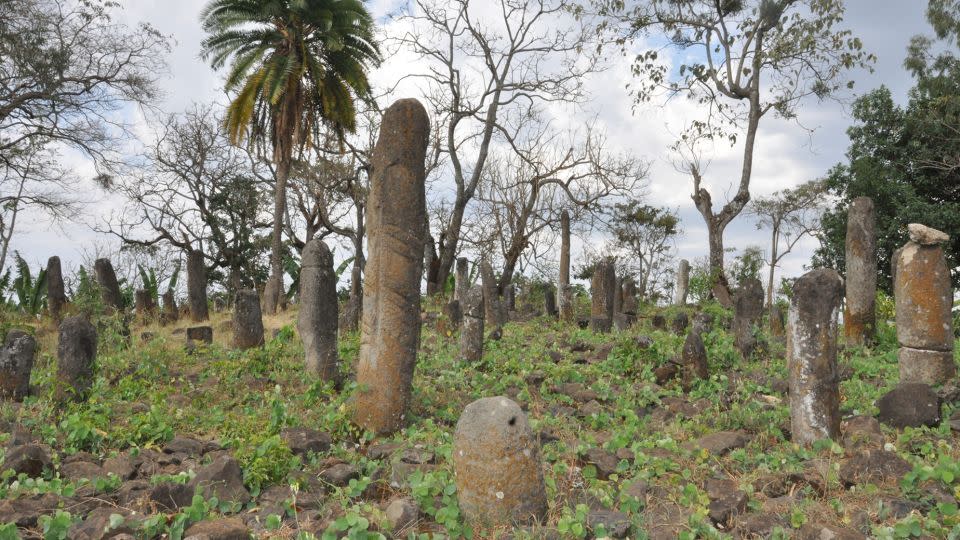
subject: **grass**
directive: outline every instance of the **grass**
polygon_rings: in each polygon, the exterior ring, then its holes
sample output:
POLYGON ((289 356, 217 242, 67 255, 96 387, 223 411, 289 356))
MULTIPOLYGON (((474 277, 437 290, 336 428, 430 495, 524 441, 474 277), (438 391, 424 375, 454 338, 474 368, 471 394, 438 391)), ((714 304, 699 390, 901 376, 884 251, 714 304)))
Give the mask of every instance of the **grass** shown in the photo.
MULTIPOLYGON (((652 371, 679 353, 684 338, 649 327, 650 309, 632 330, 603 335, 542 318, 507 324, 501 341, 487 342, 483 360, 470 366, 458 363, 456 335, 438 334, 433 323, 424 324, 408 427, 388 440, 376 440, 349 424, 349 402, 355 384, 339 392, 304 374, 293 310, 264 319, 268 340, 264 348, 241 352, 229 348, 228 313, 213 313, 214 344, 187 354, 180 329, 190 325, 186 320, 171 326, 134 326, 130 346, 117 334, 115 325, 102 326, 96 379, 88 401, 58 409, 50 397, 55 368, 56 336, 48 320, 33 324, 40 345, 32 382, 40 392, 23 403, 0 405, 0 416, 31 431, 56 450, 58 462, 79 451, 102 457, 160 447, 176 435, 218 441, 241 463, 247 488, 256 496, 272 486, 292 485, 303 494, 317 483, 308 481, 336 460, 351 463, 361 476, 342 488, 325 487, 320 509, 303 510, 291 501, 285 514, 266 518, 259 535, 274 538, 377 538, 390 533, 384 504, 394 496, 411 496, 425 513, 421 522, 402 538, 498 537, 507 531, 471 531, 458 510, 450 455, 455 424, 465 404, 484 396, 509 395, 526 407, 534 431, 550 431, 558 440, 542 445, 550 512, 543 529, 515 532, 515 538, 539 538, 550 528, 566 539, 589 536, 588 509, 604 507, 623 511, 632 522, 630 538, 645 538, 662 510, 681 509, 675 531, 680 538, 727 538, 733 533, 712 523, 703 480, 713 477, 731 478, 749 496, 748 515, 771 514, 781 521, 772 537, 789 538, 804 524, 821 523, 863 530, 875 538, 957 537, 960 533, 956 504, 931 502, 925 492, 930 482, 960 496, 960 450, 947 422, 954 405, 946 404, 942 426, 899 431, 883 426, 884 441, 915 468, 903 481, 844 488, 836 473, 849 452, 829 440, 805 449, 790 443, 787 397, 775 392, 772 383, 786 376, 783 347, 771 339, 768 354, 741 361, 723 324, 730 316, 715 305, 708 307, 718 321, 705 337, 712 375, 685 394, 676 381, 657 386, 652 371), (389 486, 391 463, 367 458, 366 447, 385 442, 398 442, 433 452, 436 464, 413 468, 399 488, 389 486), (278 434, 286 426, 303 426, 331 433, 335 445, 329 453, 302 460, 293 456, 278 434), (752 436, 746 447, 717 458, 688 444, 708 433, 744 429, 752 436), (621 459, 616 472, 605 481, 580 456, 591 447, 631 451, 635 460, 621 459), (599 407, 590 415, 565 415, 561 407, 584 407, 554 388, 570 381, 596 392, 599 407), (771 478, 797 478, 820 474, 820 490, 807 481, 787 481, 786 492, 797 497, 788 506, 761 491, 771 478), (897 519, 879 503, 892 497, 920 502, 919 510, 897 519), (650 485, 644 500, 625 495, 630 482, 643 480, 650 485), (662 414, 676 403, 695 404, 691 414, 662 414), (537 387, 526 382, 533 371, 546 377, 537 387), (644 349, 636 337, 651 336, 653 345, 644 349), (596 350, 612 345, 606 358, 596 359, 596 350), (156 337, 145 342, 138 338, 146 330, 156 337)), ((840 363, 851 376, 841 383, 841 409, 846 414, 876 414, 875 400, 897 384, 896 340, 885 326, 876 348, 843 350, 840 363)), ((3 475, 0 498, 10 499, 48 492, 67 497, 86 486, 108 496, 121 486, 117 478, 101 479, 98 484, 64 482, 50 470, 42 481, 3 475)), ((189 523, 227 511, 247 518, 259 510, 256 499, 244 508, 223 508, 199 497, 190 508, 156 517, 139 532, 177 538, 189 523)), ((66 527, 83 517, 65 507, 31 529, 0 526, 0 539, 22 537, 66 538, 66 527)), ((356 334, 341 337, 340 352, 344 366, 354 365, 360 341, 356 334)), ((670 321, 676 307, 663 311, 670 321)))

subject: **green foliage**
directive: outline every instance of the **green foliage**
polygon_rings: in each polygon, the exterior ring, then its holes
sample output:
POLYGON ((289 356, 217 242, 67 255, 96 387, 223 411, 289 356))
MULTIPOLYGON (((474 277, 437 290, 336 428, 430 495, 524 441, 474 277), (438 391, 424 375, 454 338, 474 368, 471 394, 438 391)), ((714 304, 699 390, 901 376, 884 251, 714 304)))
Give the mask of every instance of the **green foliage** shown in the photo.
POLYGON ((742 283, 747 279, 760 279, 760 269, 765 265, 765 257, 762 248, 755 246, 749 246, 736 256, 729 266, 727 273, 732 285, 737 286, 742 283))
POLYGON ((10 286, 13 295, 9 300, 20 312, 36 317, 43 311, 46 301, 47 288, 46 279, 46 269, 41 269, 34 278, 32 275, 29 266, 18 252, 14 252, 14 257, 17 274, 10 286))

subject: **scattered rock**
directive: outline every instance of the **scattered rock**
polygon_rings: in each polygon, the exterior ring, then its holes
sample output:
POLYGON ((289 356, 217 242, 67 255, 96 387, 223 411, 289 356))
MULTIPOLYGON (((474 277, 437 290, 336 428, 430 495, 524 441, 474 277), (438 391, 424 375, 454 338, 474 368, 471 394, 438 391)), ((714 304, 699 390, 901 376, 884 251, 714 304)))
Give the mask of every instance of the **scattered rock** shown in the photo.
POLYGON ((95 478, 106 477, 106 471, 100 466, 95 463, 88 461, 75 461, 62 464, 60 468, 60 477, 70 480, 88 479, 91 480, 95 478))
POLYGON ((236 502, 244 505, 252 498, 244 485, 241 468, 235 459, 227 455, 221 455, 210 464, 200 469, 190 484, 207 498, 215 496, 222 502, 236 502))
POLYGON ((892 452, 884 450, 867 450, 853 456, 842 463, 839 470, 839 478, 845 485, 852 485, 864 483, 876 483, 886 481, 898 481, 903 475, 912 470, 910 464, 892 452))
POLYGON ((52 469, 52 462, 49 454, 46 448, 37 444, 25 444, 8 449, 6 455, 3 465, 3 470, 11 469, 18 474, 25 474, 31 478, 36 478, 41 476, 44 469, 52 469))
POLYGON ((420 508, 414 500, 405 497, 395 499, 390 502, 385 511, 387 520, 390 524, 391 528, 394 533, 399 533, 415 525, 419 519, 420 513, 420 508))
POLYGON ((930 386, 924 383, 905 383, 890 391, 877 401, 879 412, 878 417, 881 422, 896 428, 927 426, 932 427, 939 425, 941 417, 939 397, 930 386))
POLYGON ((115 515, 126 516, 130 513, 120 508, 110 507, 102 507, 92 511, 83 522, 72 525, 67 534, 67 538, 74 540, 88 540, 117 539, 121 535, 131 535, 135 534, 135 528, 128 518, 115 527, 111 527, 111 516, 115 515))
POLYGON ((938 245, 948 242, 950 238, 948 234, 924 225, 916 223, 912 223, 907 226, 910 240, 922 245, 938 245))
POLYGON ((599 537, 603 537, 619 539, 627 538, 631 527, 631 522, 628 515, 618 511, 602 509, 597 509, 589 512, 587 516, 587 526, 599 537), (605 535, 596 534, 601 527, 605 531, 605 535))
POLYGON ((195 439, 177 436, 166 444, 163 449, 163 454, 183 454, 189 456, 200 456, 203 447, 203 443, 195 439))
POLYGON ((150 489, 148 499, 152 502, 165 509, 172 511, 176 511, 191 504, 194 493, 194 489, 188 485, 169 482, 164 482, 157 485, 150 489))
POLYGON ((604 480, 609 479, 610 475, 615 474, 620 460, 613 454, 600 448, 591 448, 584 453, 583 458, 584 462, 589 465, 593 465, 596 469, 598 478, 604 480))
POLYGON ((246 525, 239 519, 235 518, 226 518, 222 519, 212 519, 201 521, 189 527, 184 534, 184 540, 249 540, 250 536, 250 532, 246 525))
POLYGON ((885 440, 881 431, 880 423, 875 418, 863 415, 851 417, 842 424, 842 440, 844 448, 851 449, 882 448, 885 440))
POLYGON ((805 524, 799 531, 797 536, 798 540, 867 540, 864 535, 856 531, 850 529, 832 525, 818 523, 814 524, 805 524))
POLYGON ((736 431, 723 431, 709 434, 700 438, 693 442, 694 448, 702 448, 715 455, 723 455, 734 449, 742 448, 750 441, 750 437, 745 431, 740 430, 736 431))
POLYGON ((307 428, 298 427, 294 428, 286 428, 281 431, 281 437, 293 454, 299 456, 306 457, 309 452, 317 453, 322 453, 326 452, 330 449, 332 442, 331 436, 327 433, 307 428))
POLYGON ((319 474, 319 478, 323 481, 338 487, 346 486, 350 480, 359 478, 359 472, 354 465, 343 463, 338 463, 328 468, 319 474))

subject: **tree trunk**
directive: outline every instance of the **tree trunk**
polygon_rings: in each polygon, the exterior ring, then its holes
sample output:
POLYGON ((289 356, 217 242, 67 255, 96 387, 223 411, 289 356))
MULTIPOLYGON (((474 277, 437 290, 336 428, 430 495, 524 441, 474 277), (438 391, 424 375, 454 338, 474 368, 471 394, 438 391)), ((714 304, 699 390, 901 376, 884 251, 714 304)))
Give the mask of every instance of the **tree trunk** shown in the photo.
POLYGON ((770 267, 768 276, 767 299, 767 307, 771 317, 773 317, 773 305, 775 272, 775 268, 778 261, 778 237, 779 233, 778 226, 774 225, 772 234, 771 247, 770 267))
POLYGON ((286 189, 290 168, 290 159, 288 158, 278 164, 275 190, 273 224, 271 236, 271 272, 264 289, 264 295, 263 310, 264 314, 276 314, 282 292, 282 262, 281 258, 283 218, 285 210, 286 198, 286 189))

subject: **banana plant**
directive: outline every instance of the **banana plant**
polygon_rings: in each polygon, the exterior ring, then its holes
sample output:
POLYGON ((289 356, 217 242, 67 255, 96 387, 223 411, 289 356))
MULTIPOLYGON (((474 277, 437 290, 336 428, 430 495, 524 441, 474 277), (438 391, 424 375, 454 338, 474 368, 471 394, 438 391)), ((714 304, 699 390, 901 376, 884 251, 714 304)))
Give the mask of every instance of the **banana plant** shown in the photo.
MULTIPOLYGON (((160 285, 157 273, 155 268, 145 269, 142 265, 138 265, 138 270, 143 287, 148 293, 153 300, 155 305, 159 305, 160 295, 160 285)), ((178 280, 181 267, 181 263, 178 261, 174 271, 168 281, 167 289, 175 289, 178 280)))
MULTIPOLYGON (((13 294, 9 301, 20 311, 35 317, 41 313, 45 305, 47 289, 46 284, 46 270, 42 268, 34 278, 31 272, 29 266, 19 253, 15 251, 15 262, 17 275, 10 285, 10 289, 13 294)), ((9 282, 9 272, 3 278, 4 282, 9 282)))

